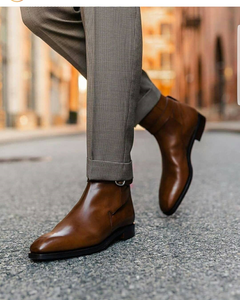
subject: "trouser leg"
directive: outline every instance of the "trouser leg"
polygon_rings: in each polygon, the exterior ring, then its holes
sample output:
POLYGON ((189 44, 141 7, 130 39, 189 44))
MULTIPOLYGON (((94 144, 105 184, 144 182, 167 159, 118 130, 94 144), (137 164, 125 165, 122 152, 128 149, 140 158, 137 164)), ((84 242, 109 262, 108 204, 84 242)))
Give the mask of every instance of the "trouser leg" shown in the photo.
POLYGON ((150 80, 145 72, 140 70, 141 76, 139 84, 137 68, 141 65, 138 52, 141 47, 138 41, 134 37, 141 37, 140 13, 138 8, 82 8, 80 12, 71 7, 63 8, 22 8, 23 20, 28 27, 77 68, 88 80, 88 178, 93 179, 120 180, 132 177, 130 153, 133 136, 132 124, 136 124, 153 108, 160 98, 160 93, 150 80), (85 29, 82 22, 81 14, 84 15, 85 29), (86 64, 86 44, 88 61, 86 64), (140 84, 140 92, 137 92, 140 84))
MULTIPOLYGON (((66 59, 87 79, 86 52, 86 47, 85 34, 81 15, 80 8, 66 7, 22 7, 21 9, 23 21, 29 28, 32 31, 48 44, 57 52, 66 59)), ((142 70, 140 89, 136 111, 135 125, 137 125, 152 109, 156 104, 160 98, 160 92, 149 78, 146 72, 142 70)))
POLYGON ((142 38, 140 12, 139 8, 115 8, 93 7, 85 7, 81 9, 84 25, 86 40, 88 91, 87 92, 87 133, 88 153, 87 172, 88 178, 93 179, 119 180, 132 179, 132 164, 130 154, 133 142, 135 114, 137 101, 139 95, 142 65, 142 38))

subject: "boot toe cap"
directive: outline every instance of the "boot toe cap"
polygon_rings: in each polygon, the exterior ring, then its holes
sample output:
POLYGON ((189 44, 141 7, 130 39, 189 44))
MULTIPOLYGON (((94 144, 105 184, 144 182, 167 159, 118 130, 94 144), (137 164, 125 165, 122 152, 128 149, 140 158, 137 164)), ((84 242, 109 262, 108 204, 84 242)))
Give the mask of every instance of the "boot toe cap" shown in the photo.
POLYGON ((49 234, 45 234, 34 241, 30 247, 30 252, 33 253, 39 253, 54 252, 55 250, 54 244, 54 239, 50 236, 47 235, 49 234))
POLYGON ((171 215, 175 205, 177 205, 176 204, 181 193, 181 189, 173 192, 170 191, 168 193, 167 191, 164 193, 160 193, 159 198, 159 202, 161 211, 165 214, 167 215, 171 215))
POLYGON ((165 200, 160 200, 160 208, 163 213, 167 215, 171 214, 171 210, 172 210, 174 206, 174 202, 172 205, 172 203, 165 200))

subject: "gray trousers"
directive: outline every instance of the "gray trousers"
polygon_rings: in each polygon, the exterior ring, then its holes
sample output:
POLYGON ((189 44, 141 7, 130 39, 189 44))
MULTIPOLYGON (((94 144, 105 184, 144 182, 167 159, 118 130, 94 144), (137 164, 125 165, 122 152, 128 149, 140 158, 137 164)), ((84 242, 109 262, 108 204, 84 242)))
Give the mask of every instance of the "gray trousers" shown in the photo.
POLYGON ((67 7, 21 7, 23 21, 27 27, 72 64, 87 79, 87 177, 91 180, 128 180, 133 178, 132 164, 130 152, 133 144, 134 128, 152 109, 160 99, 160 92, 142 69, 142 34, 140 9, 136 7, 83 7, 79 8, 67 7))

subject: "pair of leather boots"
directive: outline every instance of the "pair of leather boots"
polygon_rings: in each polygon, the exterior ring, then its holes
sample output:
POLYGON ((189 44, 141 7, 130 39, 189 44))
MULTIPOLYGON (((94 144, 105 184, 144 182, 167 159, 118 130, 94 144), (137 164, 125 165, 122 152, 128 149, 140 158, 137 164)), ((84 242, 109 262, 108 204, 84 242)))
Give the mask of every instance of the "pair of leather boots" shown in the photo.
MULTIPOLYGON (((90 254, 106 249, 111 243, 119 239, 124 240, 131 238, 135 235, 134 224, 134 210, 131 195, 130 187, 131 181, 116 182, 98 181, 88 181, 86 188, 80 200, 65 218, 50 232, 40 237, 31 245, 29 257, 36 261, 59 259, 74 257, 90 254)), ((159 145, 162 157, 162 174, 159 191, 159 202, 162 212, 167 215, 171 215, 176 211, 183 199, 191 183, 192 178, 191 151, 195 140, 200 140, 204 130, 206 119, 194 109, 170 97, 161 96, 160 100, 148 115, 139 124, 149 131, 156 139, 159 145)))

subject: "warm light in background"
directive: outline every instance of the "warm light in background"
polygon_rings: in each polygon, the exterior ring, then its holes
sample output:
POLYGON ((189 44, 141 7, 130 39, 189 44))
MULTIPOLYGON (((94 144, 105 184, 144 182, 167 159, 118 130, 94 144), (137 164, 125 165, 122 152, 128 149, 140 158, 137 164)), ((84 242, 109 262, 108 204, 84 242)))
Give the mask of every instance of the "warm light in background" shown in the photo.
POLYGON ((81 74, 78 78, 78 83, 79 91, 83 93, 86 92, 87 86, 87 81, 81 74))

